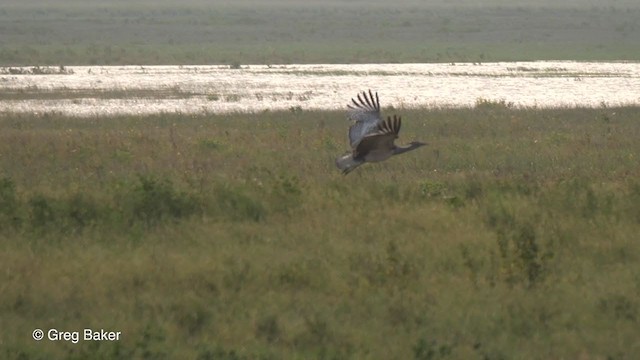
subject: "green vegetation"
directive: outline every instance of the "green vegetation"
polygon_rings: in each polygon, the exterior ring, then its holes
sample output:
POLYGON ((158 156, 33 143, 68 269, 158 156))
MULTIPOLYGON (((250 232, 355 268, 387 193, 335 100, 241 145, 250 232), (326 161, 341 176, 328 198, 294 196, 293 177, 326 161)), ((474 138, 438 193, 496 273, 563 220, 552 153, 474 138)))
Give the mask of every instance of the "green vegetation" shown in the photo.
POLYGON ((101 1, 60 0, 55 2, 42 0, 4 0, 0 15, 0 66, 126 64, 226 64, 237 68, 243 64, 314 63, 449 62, 455 61, 482 62, 501 60, 640 60, 640 48, 636 45, 640 34, 640 4, 634 0, 507 1, 497 0, 463 1, 412 1, 390 2, 382 0, 322 1, 276 0, 225 0, 212 2, 203 0, 165 1, 136 0, 130 1, 109 0, 101 1))
POLYGON ((479 101, 474 109, 400 110, 405 120, 401 141, 421 139, 430 146, 380 164, 367 164, 345 178, 334 167, 333 158, 346 150, 346 123, 343 112, 274 112, 204 116, 170 115, 79 119, 60 116, 3 114, 0 118, 0 265, 0 357, 8 359, 83 358, 309 359, 320 358, 392 359, 637 358, 640 315, 640 145, 639 108, 561 109, 516 109, 505 103, 479 101), (36 328, 78 331, 87 328, 122 331, 120 342, 34 342, 30 333, 36 328))

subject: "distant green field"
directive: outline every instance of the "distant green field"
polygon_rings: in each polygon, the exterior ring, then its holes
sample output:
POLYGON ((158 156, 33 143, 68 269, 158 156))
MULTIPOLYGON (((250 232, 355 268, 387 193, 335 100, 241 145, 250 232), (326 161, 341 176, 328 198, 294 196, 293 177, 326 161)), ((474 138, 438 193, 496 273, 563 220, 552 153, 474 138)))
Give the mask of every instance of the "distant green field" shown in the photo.
POLYGON ((556 359, 632 359, 640 357, 640 241, 640 132, 638 107, 587 109, 514 109, 499 103, 481 102, 473 109, 400 110, 405 120, 400 142, 421 139, 430 145, 380 164, 367 164, 345 177, 334 167, 333 158, 346 150, 346 121, 342 112, 274 112, 202 116, 171 115, 77 119, 54 115, 0 115, 0 294, 0 357, 4 359, 92 358, 293 359, 556 359), (86 328, 122 331, 120 342, 35 342, 30 335, 35 328, 81 331, 86 328))
POLYGON ((0 10, 0 66, 35 65, 158 64, 346 63, 423 62, 542 60, 640 60, 640 4, 633 1, 601 1, 577 0, 562 2, 546 1, 526 2, 490 0, 478 1, 410 1, 390 2, 381 0, 361 1, 215 1, 188 0, 179 2, 138 0, 132 1, 28 1, 8 0, 0 10))

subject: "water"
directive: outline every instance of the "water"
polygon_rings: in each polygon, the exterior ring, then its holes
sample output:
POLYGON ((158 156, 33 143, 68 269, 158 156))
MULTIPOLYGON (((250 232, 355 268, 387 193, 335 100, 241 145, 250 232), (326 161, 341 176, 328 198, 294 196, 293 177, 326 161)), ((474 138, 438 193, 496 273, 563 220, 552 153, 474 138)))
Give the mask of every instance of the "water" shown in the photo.
POLYGON ((501 101, 523 107, 560 107, 640 104, 640 62, 537 62, 425 64, 298 65, 248 65, 236 70, 225 66, 84 66, 60 68, 0 68, 0 112, 22 112, 35 113, 56 112, 77 116, 132 114, 146 114, 164 112, 200 113, 243 112, 289 109, 344 109, 350 98, 362 90, 371 89, 379 91, 382 106, 407 107, 458 107, 473 106, 478 100, 501 101))

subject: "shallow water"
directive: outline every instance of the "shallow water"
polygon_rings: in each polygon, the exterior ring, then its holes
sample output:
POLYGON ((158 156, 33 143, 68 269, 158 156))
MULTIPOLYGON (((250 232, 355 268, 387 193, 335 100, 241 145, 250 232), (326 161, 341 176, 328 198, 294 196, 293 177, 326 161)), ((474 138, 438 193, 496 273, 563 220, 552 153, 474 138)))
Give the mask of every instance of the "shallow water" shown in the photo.
POLYGON ((146 114, 163 112, 212 113, 244 111, 251 112, 286 109, 344 109, 350 98, 362 90, 371 89, 379 91, 382 106, 407 107, 451 107, 472 106, 480 100, 501 101, 517 106, 560 107, 640 104, 640 63, 546 62, 424 64, 299 65, 248 65, 236 70, 225 66, 85 66, 58 68, 0 68, 0 112, 56 112, 78 116, 129 114, 146 114))

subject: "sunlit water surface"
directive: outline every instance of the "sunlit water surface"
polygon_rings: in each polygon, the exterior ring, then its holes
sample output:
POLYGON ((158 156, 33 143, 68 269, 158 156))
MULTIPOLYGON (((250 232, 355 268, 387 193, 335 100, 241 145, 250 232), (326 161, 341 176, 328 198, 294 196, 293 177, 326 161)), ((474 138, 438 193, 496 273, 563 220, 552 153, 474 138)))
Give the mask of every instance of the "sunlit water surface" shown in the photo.
POLYGON ((269 110, 344 109, 350 98, 362 90, 371 89, 378 91, 383 106, 406 107, 460 107, 473 106, 481 100, 500 101, 520 107, 563 107, 586 106, 590 107, 640 104, 640 63, 547 62, 535 62, 427 64, 296 65, 250 65, 235 69, 225 66, 85 66, 58 68, 3 68, 0 72, 0 112, 16 112, 39 113, 54 112, 77 116, 132 114, 147 114, 165 112, 195 113, 258 112, 269 110))

